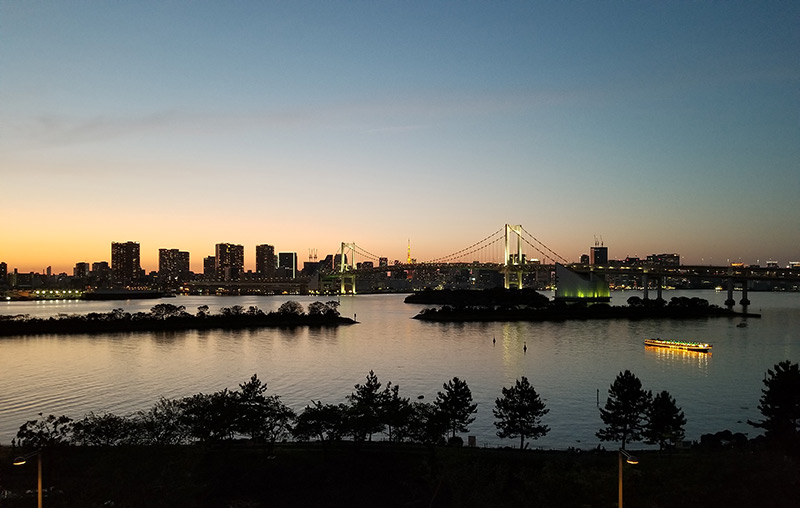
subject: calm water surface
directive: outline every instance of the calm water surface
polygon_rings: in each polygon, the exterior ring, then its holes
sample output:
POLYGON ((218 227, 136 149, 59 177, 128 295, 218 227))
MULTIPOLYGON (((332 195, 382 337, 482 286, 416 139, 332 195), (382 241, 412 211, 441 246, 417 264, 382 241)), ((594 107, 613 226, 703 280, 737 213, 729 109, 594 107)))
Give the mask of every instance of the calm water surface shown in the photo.
MULTIPOLYGON (((686 413, 688 439, 725 429, 756 435, 746 419, 761 419, 757 407, 765 371, 781 360, 800 361, 800 293, 750 293, 751 311, 763 313, 762 319, 749 319, 747 328, 736 327, 740 319, 716 318, 678 321, 658 320, 613 320, 589 322, 436 324, 411 319, 423 306, 403 304, 403 295, 362 295, 341 298, 341 313, 346 316, 356 315, 360 324, 332 329, 263 330, 22 337, 0 338, 0 443, 8 445, 20 425, 40 412, 79 418, 91 411, 127 414, 150 407, 160 397, 175 398, 236 387, 255 373, 290 406, 299 411, 313 399, 328 403, 340 403, 372 368, 382 382, 393 381, 404 396, 432 401, 444 383, 455 375, 469 382, 479 413, 468 434, 477 436, 479 446, 515 445, 517 441, 497 439, 491 409, 503 386, 511 386, 519 376, 527 376, 551 409, 545 420, 552 431, 531 445, 545 448, 596 447, 600 441, 593 435, 602 426, 596 401, 604 405, 608 387, 621 370, 630 369, 651 391, 669 390, 686 413), (712 355, 646 349, 641 342, 648 337, 701 340, 714 344, 712 355)), ((106 312, 119 306, 130 312, 146 311, 159 302, 185 306, 190 313, 206 303, 214 313, 222 307, 255 305, 264 310, 273 310, 289 298, 285 297, 182 297, 159 300, 100 302, 5 302, 0 305, 0 314, 54 315, 64 313, 106 312)), ((664 296, 699 296, 721 306, 727 294, 710 291, 671 291, 664 296)), ((613 294, 612 304, 623 305, 633 291, 613 294)), ((304 305, 317 298, 296 297, 304 305)))

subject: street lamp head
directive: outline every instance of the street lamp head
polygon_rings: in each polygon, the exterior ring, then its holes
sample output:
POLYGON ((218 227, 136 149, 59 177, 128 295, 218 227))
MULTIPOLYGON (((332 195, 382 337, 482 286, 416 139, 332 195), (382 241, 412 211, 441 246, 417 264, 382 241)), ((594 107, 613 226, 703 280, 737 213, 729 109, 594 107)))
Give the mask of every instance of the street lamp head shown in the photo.
POLYGON ((37 450, 22 456, 20 456, 14 459, 13 464, 15 466, 20 466, 26 464, 29 459, 35 456, 39 456, 42 450, 37 450))
POLYGON ((638 458, 623 449, 620 449, 619 452, 621 456, 625 457, 627 463, 632 464, 638 464, 638 458))

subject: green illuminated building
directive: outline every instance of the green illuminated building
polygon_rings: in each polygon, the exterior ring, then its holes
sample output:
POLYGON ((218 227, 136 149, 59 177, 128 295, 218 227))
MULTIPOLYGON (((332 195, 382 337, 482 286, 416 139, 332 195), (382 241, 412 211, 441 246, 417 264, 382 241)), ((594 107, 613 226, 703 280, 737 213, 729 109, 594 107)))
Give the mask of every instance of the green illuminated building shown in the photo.
POLYGON ((593 272, 585 273, 578 273, 561 264, 556 264, 556 288, 555 297, 556 301, 576 302, 597 303, 601 302, 606 303, 610 301, 610 294, 609 285, 603 277, 593 272))

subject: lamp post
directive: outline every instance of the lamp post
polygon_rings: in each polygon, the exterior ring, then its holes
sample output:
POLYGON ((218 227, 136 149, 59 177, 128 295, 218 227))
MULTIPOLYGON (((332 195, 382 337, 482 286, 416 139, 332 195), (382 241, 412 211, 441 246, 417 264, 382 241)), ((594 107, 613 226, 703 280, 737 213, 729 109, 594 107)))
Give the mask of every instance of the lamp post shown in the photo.
POLYGON ((43 504, 42 494, 42 457, 41 448, 39 450, 17 458, 13 460, 13 465, 18 466, 26 464, 28 459, 34 456, 37 456, 38 468, 37 497, 37 504, 38 508, 42 508, 43 504))
POLYGON ((625 458, 625 462, 632 464, 638 464, 638 459, 627 451, 623 449, 618 450, 619 473, 618 496, 618 508, 623 508, 623 457, 625 458))

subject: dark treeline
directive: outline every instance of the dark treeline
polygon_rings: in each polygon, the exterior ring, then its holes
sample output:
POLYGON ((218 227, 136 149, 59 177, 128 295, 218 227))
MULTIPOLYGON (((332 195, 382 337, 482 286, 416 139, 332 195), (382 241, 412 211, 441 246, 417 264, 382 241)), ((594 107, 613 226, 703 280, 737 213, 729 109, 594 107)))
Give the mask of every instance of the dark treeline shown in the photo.
MULTIPOLYGON (((356 384, 345 402, 336 404, 313 401, 298 414, 282 402, 280 396, 267 394, 267 386, 255 374, 235 390, 226 389, 208 394, 201 393, 176 400, 162 398, 151 408, 127 416, 91 413, 76 421, 66 416, 43 415, 22 425, 13 444, 28 448, 46 448, 61 445, 109 446, 120 445, 172 445, 231 441, 237 438, 246 438, 269 447, 280 441, 318 442, 325 446, 328 442, 351 441, 355 443, 373 440, 376 435, 389 442, 434 445, 463 445, 458 433, 468 432, 478 410, 466 381, 455 377, 444 384, 432 403, 400 396, 399 387, 388 381, 384 387, 371 370, 362 384, 356 384)), ((674 447, 683 440, 686 420, 675 400, 665 390, 654 395, 628 370, 619 374, 609 389, 607 401, 599 413, 604 426, 596 434, 601 441, 621 442, 621 447, 636 440, 659 445, 661 449, 674 447)), ((765 420, 747 423, 765 430, 767 440, 778 441, 796 450, 800 428, 800 374, 797 364, 784 361, 768 371, 759 408, 765 420)), ((527 377, 522 377, 512 386, 503 388, 492 409, 499 438, 520 438, 519 448, 527 447, 525 440, 541 438, 551 429, 541 421, 549 411, 527 377)), ((701 441, 714 442, 714 435, 706 435, 701 441)), ((725 434, 715 436, 724 441, 725 434)))
MULTIPOLYGON (((163 508, 336 506, 357 507, 589 507, 615 506, 621 471, 617 450, 520 452, 513 450, 433 445, 461 443, 453 434, 466 431, 476 410, 465 381, 453 377, 430 404, 401 397, 396 384, 381 385, 372 371, 341 404, 311 403, 296 415, 255 376, 235 389, 157 402, 152 408, 125 417, 90 414, 79 420, 50 416, 24 423, 12 448, 0 448, 0 498, 5 508, 35 505, 37 464, 12 466, 12 458, 38 453, 43 469, 45 505, 68 508, 98 506, 163 508)), ((764 506, 793 507, 797 505, 800 410, 800 370, 787 360, 767 371, 759 407, 764 420, 750 423, 766 433, 753 441, 726 431, 703 436, 701 446, 667 453, 638 450, 639 465, 624 465, 626 505, 714 507, 764 506)), ((600 414, 605 426, 597 433, 601 440, 661 442, 682 433, 683 414, 665 391, 652 396, 631 372, 621 372, 610 387, 608 401, 600 414), (671 423, 656 433, 652 422, 671 423)), ((549 411, 526 378, 503 390, 493 409, 499 436, 534 440, 550 430, 542 421, 549 411)))
POLYGON ((451 442, 460 441, 455 433, 466 431, 476 412, 470 389, 464 381, 454 378, 444 385, 434 402, 411 401, 399 395, 399 387, 390 382, 383 386, 371 370, 363 384, 356 384, 346 403, 330 404, 314 401, 298 414, 282 402, 280 396, 266 394, 267 386, 255 374, 237 390, 226 389, 208 394, 202 393, 179 399, 161 399, 152 408, 126 416, 90 413, 78 421, 66 416, 43 415, 20 426, 13 446, 44 448, 62 445, 106 446, 125 445, 171 445, 220 442, 243 438, 267 445, 286 440, 326 442, 348 440, 355 442, 372 441, 375 434, 383 434, 387 441, 433 444, 443 443, 448 435, 451 442))
POLYGON ((669 301, 654 299, 652 300, 634 296, 627 299, 627 306, 612 306, 606 303, 597 303, 589 305, 580 302, 570 303, 552 301, 543 306, 538 304, 476 303, 465 304, 457 299, 439 308, 425 308, 416 315, 415 319, 430 321, 547 321, 575 319, 602 319, 687 318, 748 316, 760 318, 760 314, 745 314, 710 304, 707 300, 695 297, 674 297, 669 301))
POLYGON ((0 316, 0 336, 43 334, 71 334, 203 329, 236 329, 281 326, 332 326, 355 323, 352 319, 341 317, 338 310, 338 302, 311 302, 306 310, 298 301, 286 301, 276 311, 265 312, 255 306, 245 308, 241 306, 224 307, 216 314, 211 313, 207 305, 199 306, 195 314, 188 313, 185 307, 165 303, 157 304, 147 312, 130 313, 118 308, 106 313, 91 313, 84 315, 62 315, 46 318, 38 318, 27 315, 0 316))

